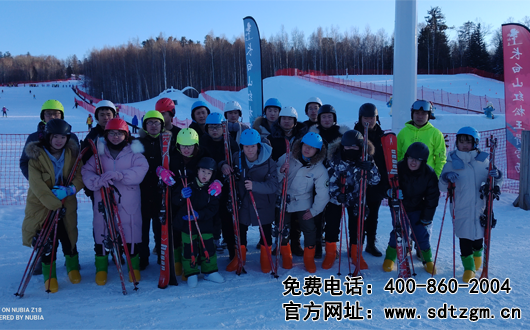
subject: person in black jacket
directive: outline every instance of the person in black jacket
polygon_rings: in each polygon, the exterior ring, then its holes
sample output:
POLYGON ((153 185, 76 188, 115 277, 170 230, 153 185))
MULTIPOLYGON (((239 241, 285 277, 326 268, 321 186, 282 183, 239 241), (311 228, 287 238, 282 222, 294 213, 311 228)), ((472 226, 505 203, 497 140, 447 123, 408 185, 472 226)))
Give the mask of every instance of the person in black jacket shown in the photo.
POLYGON ((156 111, 149 111, 145 114, 139 139, 144 147, 144 156, 147 160, 149 165, 149 169, 140 185, 141 193, 142 231, 142 241, 139 248, 140 266, 140 270, 144 270, 149 264, 149 259, 150 253, 149 242, 150 224, 152 219, 152 229, 154 234, 155 248, 158 257, 157 261, 160 265, 161 247, 161 225, 159 219, 159 215, 161 207, 162 199, 161 191, 159 187, 159 178, 156 173, 158 166, 163 166, 162 151, 162 140, 161 133, 165 131, 164 118, 160 112, 156 111))
POLYGON ((218 271, 216 249, 213 240, 214 218, 219 208, 219 199, 214 189, 212 192, 210 184, 214 182, 217 165, 214 159, 207 157, 203 157, 197 165, 197 174, 194 180, 188 180, 188 186, 181 190, 179 210, 174 220, 174 225, 178 227, 180 221, 182 233, 181 237, 183 253, 183 264, 184 274, 187 278, 188 287, 196 287, 198 279, 198 275, 201 271, 204 275, 204 279, 217 283, 222 283, 225 281, 218 271), (192 209, 188 210, 187 203, 191 203, 192 209), (197 224, 200 230, 200 235, 196 226, 197 224))
MULTIPOLYGON (((431 274, 436 274, 432 258, 432 253, 429 241, 429 231, 424 227, 431 224, 438 204, 440 192, 438 186, 438 178, 432 167, 426 164, 429 154, 429 149, 423 142, 413 142, 408 148, 403 160, 398 163, 398 171, 399 185, 403 199, 403 205, 408 218, 402 227, 404 232, 404 244, 411 245, 407 243, 409 239, 408 233, 412 228, 413 236, 421 248, 425 271, 431 274)), ((386 273, 392 271, 397 254, 396 247, 396 239, 395 230, 392 230, 383 265, 383 269, 386 273)))
MULTIPOLYGON (((226 154, 225 150, 222 123, 224 120, 222 113, 214 112, 207 117, 205 126, 207 133, 199 137, 199 146, 203 149, 215 160, 219 167, 225 167, 225 172, 230 173, 229 165, 225 164, 226 158, 226 154)), ((225 184, 219 197, 220 205, 219 211, 215 217, 213 235, 214 233, 214 242, 219 253, 222 252, 224 249, 220 242, 221 232, 229 252, 230 260, 235 256, 235 245, 232 216, 227 207, 229 195, 229 185, 225 184)), ((229 144, 230 148, 229 153, 230 156, 239 151, 239 147, 236 141, 230 133, 229 136, 230 139, 229 144)), ((223 182, 223 170, 216 171, 216 179, 223 182)))
POLYGON ((279 158, 286 153, 286 140, 289 141, 291 148, 295 140, 301 139, 307 132, 307 127, 302 123, 298 121, 298 115, 296 109, 290 106, 286 106, 280 112, 278 122, 273 125, 271 134, 267 137, 273 149, 271 158, 277 162, 279 158))
POLYGON ((305 114, 310 118, 302 123, 309 129, 312 125, 318 125, 318 111, 319 109, 322 105, 322 101, 317 97, 310 97, 307 101, 305 107, 305 114))
POLYGON ((191 116, 193 121, 188 128, 194 129, 199 135, 206 133, 205 128, 205 122, 207 117, 211 112, 207 104, 203 101, 198 100, 192 104, 191 112, 191 116))
POLYGON ((368 123, 368 138, 375 148, 375 152, 373 156, 374 161, 379 171, 382 180, 376 185, 372 186, 367 186, 366 197, 366 205, 369 211, 364 226, 365 235, 367 238, 367 243, 365 251, 377 257, 381 257, 382 253, 377 248, 375 244, 378 221, 378 215, 382 200, 386 197, 389 187, 388 176, 381 139, 384 133, 380 126, 378 111, 375 105, 371 103, 364 103, 359 110, 359 120, 355 125, 354 129, 364 134, 364 125, 368 123))

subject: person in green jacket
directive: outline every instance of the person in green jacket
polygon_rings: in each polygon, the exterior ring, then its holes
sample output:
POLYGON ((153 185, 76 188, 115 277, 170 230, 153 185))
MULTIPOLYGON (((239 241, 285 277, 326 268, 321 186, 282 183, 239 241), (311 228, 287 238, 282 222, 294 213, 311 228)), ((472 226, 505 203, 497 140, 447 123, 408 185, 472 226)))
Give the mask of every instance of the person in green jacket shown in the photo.
POLYGON ((407 122, 404 127, 399 133, 397 137, 397 142, 398 161, 402 160, 409 146, 415 142, 421 142, 427 145, 429 149, 429 157, 426 163, 433 168, 437 176, 439 177, 446 162, 446 149, 444 137, 441 131, 434 127, 428 120, 433 118, 433 106, 431 102, 423 100, 416 100, 411 107, 411 121, 407 122))

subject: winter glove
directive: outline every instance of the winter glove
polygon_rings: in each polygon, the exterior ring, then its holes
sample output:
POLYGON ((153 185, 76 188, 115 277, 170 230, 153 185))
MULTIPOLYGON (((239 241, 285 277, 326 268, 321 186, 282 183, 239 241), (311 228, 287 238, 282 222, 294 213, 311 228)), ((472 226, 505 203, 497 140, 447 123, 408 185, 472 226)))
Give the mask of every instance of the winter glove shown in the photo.
POLYGON ((76 191, 76 189, 74 185, 70 185, 69 187, 61 186, 54 186, 52 190, 52 193, 60 200, 62 200, 68 196, 70 196, 75 195, 76 191))
POLYGON ((192 216, 193 215, 188 216, 188 215, 183 216, 183 220, 188 221, 194 221, 195 218, 198 219, 199 219, 199 214, 195 211, 193 211, 193 213, 195 217, 192 216))
MULTIPOLYGON (((123 174, 119 172, 115 171, 110 171, 103 173, 101 176, 101 180, 104 180, 109 183, 109 180, 110 181, 119 181, 123 179, 123 174)), ((114 184, 112 183, 110 183, 110 184, 114 184)))
POLYGON ((395 197, 394 194, 394 190, 392 189, 388 189, 387 194, 388 197, 393 198, 399 199, 402 200, 403 198, 403 194, 401 189, 397 189, 395 192, 395 197))
POLYGON ((346 194, 342 193, 339 193, 338 197, 337 195, 337 201, 342 204, 344 204, 347 200, 346 194))
POLYGON ((161 166, 158 166, 156 170, 156 173, 157 175, 166 185, 171 186, 175 184, 175 180, 173 179, 174 173, 171 171, 161 166))
POLYGON ((358 163, 358 166, 361 170, 368 171, 370 170, 372 166, 372 162, 370 161, 362 161, 358 163))
POLYGON ((181 190, 181 196, 186 199, 191 197, 192 193, 192 191, 191 187, 186 187, 181 190))
POLYGON ((501 177, 501 173, 494 165, 492 169, 492 171, 491 169, 488 173, 488 175, 495 179, 499 179, 501 177))
POLYGON ((211 183, 208 189, 208 193, 213 196, 218 197, 222 190, 222 185, 220 181, 219 180, 215 180, 215 181, 211 183))
POLYGON ((432 218, 431 220, 421 219, 420 221, 423 226, 430 226, 428 225, 432 224, 432 218))
POLYGON ((441 179, 447 183, 448 182, 455 183, 457 180, 459 176, 459 174, 451 171, 452 172, 447 172, 442 174, 441 179))

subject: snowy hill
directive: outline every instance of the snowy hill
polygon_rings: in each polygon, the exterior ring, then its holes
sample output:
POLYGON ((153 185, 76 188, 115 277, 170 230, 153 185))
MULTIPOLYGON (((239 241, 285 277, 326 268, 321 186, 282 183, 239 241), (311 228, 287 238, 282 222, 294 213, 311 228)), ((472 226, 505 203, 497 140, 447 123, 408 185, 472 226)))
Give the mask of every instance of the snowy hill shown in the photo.
MULTIPOLYGON (((9 329, 53 328, 57 329, 133 328, 284 329, 298 328, 335 329, 359 327, 373 329, 416 328, 500 328, 521 329, 528 328, 530 282, 526 270, 527 262, 525 252, 530 250, 528 213, 511 205, 516 196, 504 193, 494 204, 498 225, 493 231, 490 278, 498 278, 502 284, 508 277, 512 291, 508 292, 470 294, 470 288, 459 288, 457 293, 427 293, 426 289, 416 289, 415 293, 393 294, 383 290, 390 278, 397 278, 396 272, 384 274, 382 267, 383 259, 364 254, 370 269, 363 272, 363 296, 345 295, 346 286, 342 285, 343 295, 333 296, 322 287, 321 295, 284 296, 285 286, 281 283, 289 276, 299 279, 301 292, 307 275, 301 257, 295 257, 293 270, 279 270, 279 280, 260 272, 259 250, 254 249, 260 235, 254 226, 249 230, 246 274, 239 276, 223 271, 228 263, 227 252, 220 254, 218 261, 220 271, 227 281, 223 284, 206 282, 200 278, 198 287, 192 290, 179 278, 179 285, 162 290, 157 288, 159 269, 155 256, 151 255, 151 265, 143 272, 139 291, 133 292, 131 283, 127 283, 128 296, 123 296, 116 268, 110 262, 107 286, 99 287, 94 282, 95 273, 92 228, 92 211, 90 203, 80 203, 78 212, 79 250, 82 280, 77 286, 68 282, 62 254, 59 249, 57 273, 60 290, 54 294, 45 294, 42 276, 33 277, 23 299, 14 296, 32 250, 21 245, 21 225, 24 214, 24 206, 0 206, 0 274, 2 310, 1 316, 2 328, 9 329), (286 321, 283 305, 292 301, 296 304, 325 304, 333 301, 353 304, 357 301, 363 309, 358 312, 365 320, 331 319, 325 321, 322 307, 319 321, 302 321, 308 309, 300 307, 300 321, 286 321), (456 315, 466 315, 468 319, 428 319, 428 307, 442 308, 444 303, 457 309, 456 315), (407 320, 385 319, 384 309, 388 307, 416 307, 419 315, 407 320), (458 308, 489 307, 494 317, 473 322, 468 318, 473 315, 469 310, 464 314, 458 308), (502 320, 500 312, 503 307, 521 309, 521 319, 502 320), (34 316, 37 320, 25 320, 25 315, 34 316), (372 293, 366 292, 370 284, 372 293)), ((75 94, 69 87, 27 87, 3 88, 0 105, 9 108, 8 117, 0 120, 2 134, 30 133, 34 131, 39 120, 40 107, 46 99, 56 98, 65 105, 66 119, 76 131, 85 131, 87 111, 73 108, 75 94)), ((304 105, 309 96, 317 96, 337 109, 339 122, 351 126, 357 121, 359 105, 372 101, 379 108, 383 128, 390 128, 391 120, 385 104, 310 83, 295 77, 275 77, 264 80, 264 99, 277 96, 284 105, 292 105, 297 109, 301 120, 305 120, 304 105)), ((462 126, 470 124, 480 130, 504 127, 502 115, 490 121, 482 115, 458 115, 440 112, 433 124, 445 132, 455 132, 462 126)), ((447 211, 442 234, 437 264, 438 273, 434 278, 438 281, 451 278, 453 273, 453 240, 451 218, 447 211)), ((382 250, 386 248, 391 228, 389 207, 381 206, 376 246, 382 250)), ((169 97, 178 100, 177 115, 181 120, 189 116, 193 99, 175 90, 169 97)), ((222 101, 236 100, 245 105, 246 89, 239 92, 208 91, 208 94, 222 101)), ((431 242, 435 250, 441 225, 445 199, 441 199, 435 217, 431 242)), ((430 88, 451 88, 441 77, 421 76, 417 80, 429 84, 430 88)), ((322 259, 317 261, 317 276, 325 280, 337 276, 338 260, 330 271, 321 269, 322 259)), ((415 258, 416 284, 425 284, 430 277, 415 258)), ((459 75, 461 93, 467 92, 477 77, 470 75, 459 75)), ((480 79, 480 85, 497 93, 502 89, 497 81, 480 79)), ((158 96, 151 100, 130 104, 144 111, 153 109, 158 96)), ((348 272, 345 243, 342 249, 341 281, 348 272)), ((456 244, 456 278, 461 279, 463 269, 456 244)), ((385 79, 380 76, 356 76, 356 79, 385 79)), ((449 81, 452 85, 456 78, 449 81)))

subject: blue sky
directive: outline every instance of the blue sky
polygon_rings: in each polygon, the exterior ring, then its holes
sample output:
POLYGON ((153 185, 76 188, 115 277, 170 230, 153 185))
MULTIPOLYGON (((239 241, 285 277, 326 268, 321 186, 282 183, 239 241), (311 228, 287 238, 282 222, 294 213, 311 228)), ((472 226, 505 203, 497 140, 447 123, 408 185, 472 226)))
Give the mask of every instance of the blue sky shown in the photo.
MULTIPOLYGON (((345 32, 356 26, 362 33, 368 25, 373 33, 382 28, 390 36, 394 29, 394 0, 304 1, 246 1, 0 1, 0 51, 13 54, 54 55, 60 59, 75 54, 82 60, 93 48, 100 49, 106 46, 117 46, 138 38, 140 42, 151 37, 157 37, 161 32, 166 37, 172 36, 179 39, 184 36, 188 39, 203 42, 206 35, 212 31, 217 36, 224 35, 229 41, 242 34, 244 16, 253 16, 257 21, 262 37, 268 38, 280 32, 282 24, 289 35, 295 27, 304 32, 306 38, 319 27, 325 28, 338 27, 340 32, 345 32)), ((476 0, 444 1, 418 0, 418 22, 423 22, 429 8, 439 5, 446 17, 447 24, 457 28, 467 21, 478 21, 491 26, 493 31, 511 17, 516 22, 521 21, 525 15, 530 15, 530 0, 480 1, 476 0)), ((455 32, 449 32, 451 38, 456 36, 455 32)))

